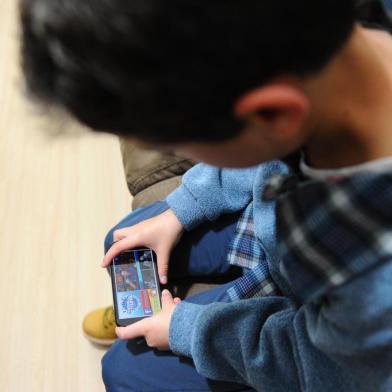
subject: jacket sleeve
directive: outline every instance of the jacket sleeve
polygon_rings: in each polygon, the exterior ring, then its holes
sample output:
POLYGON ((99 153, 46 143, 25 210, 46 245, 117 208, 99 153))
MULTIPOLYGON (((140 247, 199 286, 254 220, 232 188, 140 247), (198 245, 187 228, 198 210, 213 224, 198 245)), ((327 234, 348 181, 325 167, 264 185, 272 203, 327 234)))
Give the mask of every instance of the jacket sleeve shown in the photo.
POLYGON ((192 304, 184 301, 175 308, 170 328, 170 345, 174 352, 192 358, 198 371, 205 377, 242 383, 259 390, 280 391, 313 390, 322 391, 392 391, 392 379, 390 369, 392 358, 392 261, 345 283, 329 292, 324 297, 298 307, 286 297, 268 297, 245 300, 229 303, 213 303, 209 305, 192 304))
POLYGON ((183 177, 182 185, 169 195, 166 200, 170 207, 187 230, 189 230, 207 220, 214 221, 221 215, 225 213, 232 213, 240 211, 246 207, 253 198, 253 191, 256 183, 268 178, 272 175, 280 174, 286 171, 287 167, 279 161, 271 161, 255 167, 243 169, 222 169, 204 164, 199 164, 190 169, 183 177))

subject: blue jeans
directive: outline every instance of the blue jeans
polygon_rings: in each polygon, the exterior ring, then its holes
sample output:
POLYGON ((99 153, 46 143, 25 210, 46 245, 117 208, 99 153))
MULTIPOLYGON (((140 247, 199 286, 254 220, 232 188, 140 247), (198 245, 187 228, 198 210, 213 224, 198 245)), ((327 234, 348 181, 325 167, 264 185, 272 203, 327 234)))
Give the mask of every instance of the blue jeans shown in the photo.
MULTIPOLYGON (((219 392, 254 391, 248 387, 232 383, 206 379, 197 372, 191 359, 177 356, 169 352, 160 352, 147 347, 145 343, 139 340, 125 341, 118 340, 105 355, 102 360, 102 373, 107 392, 118 392, 171 391, 186 392, 215 391, 219 392)), ((221 217, 217 222, 209 222, 190 232, 185 232, 180 242, 172 252, 169 269, 169 279, 176 279, 205 276, 225 277, 229 280, 238 277, 238 269, 231 267, 226 261, 227 247, 235 232, 238 215, 234 214, 221 217)), ((105 241, 105 253, 113 242, 113 231, 117 229, 130 226, 164 212, 168 207, 165 202, 159 202, 137 210, 128 215, 107 234, 105 241)), ((218 301, 223 302, 229 301, 226 291, 232 283, 229 283, 188 298, 187 301, 199 304, 206 304, 218 301)))

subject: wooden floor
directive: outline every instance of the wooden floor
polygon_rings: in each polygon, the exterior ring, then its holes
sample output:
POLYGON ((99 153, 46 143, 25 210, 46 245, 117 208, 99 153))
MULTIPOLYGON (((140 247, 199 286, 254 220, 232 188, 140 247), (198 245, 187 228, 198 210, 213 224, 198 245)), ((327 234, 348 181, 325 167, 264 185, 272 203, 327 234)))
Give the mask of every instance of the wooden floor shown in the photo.
POLYGON ((129 210, 131 201, 125 185, 117 139, 111 136, 90 134, 81 136, 50 138, 46 136, 45 129, 58 127, 57 125, 43 120, 43 115, 26 102, 18 73, 16 15, 16 0, 1 0, 0 9, 0 268, 0 392, 95 392, 104 391, 100 374, 100 360, 104 351, 88 343, 81 334, 81 324, 84 314, 93 308, 109 304, 111 300, 110 282, 106 273, 98 266, 102 256, 103 239, 107 230, 129 210))

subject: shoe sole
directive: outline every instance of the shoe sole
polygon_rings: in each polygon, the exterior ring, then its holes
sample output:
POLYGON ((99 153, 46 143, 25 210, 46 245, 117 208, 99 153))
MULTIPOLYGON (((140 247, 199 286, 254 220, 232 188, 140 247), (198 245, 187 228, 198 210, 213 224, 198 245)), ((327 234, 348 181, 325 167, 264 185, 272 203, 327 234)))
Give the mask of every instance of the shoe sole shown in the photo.
POLYGON ((111 346, 114 342, 117 339, 102 339, 93 337, 84 333, 85 338, 91 342, 99 345, 106 346, 111 346))

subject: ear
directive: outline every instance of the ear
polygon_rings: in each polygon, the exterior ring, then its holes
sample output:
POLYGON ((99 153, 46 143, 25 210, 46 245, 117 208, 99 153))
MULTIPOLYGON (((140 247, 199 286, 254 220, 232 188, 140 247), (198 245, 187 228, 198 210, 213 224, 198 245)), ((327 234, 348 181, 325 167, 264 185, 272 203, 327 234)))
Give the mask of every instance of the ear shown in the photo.
POLYGON ((308 114, 310 105, 307 96, 298 88, 287 84, 277 83, 260 87, 250 91, 244 95, 236 102, 234 110, 236 116, 240 118, 250 120, 248 121, 259 123, 267 130, 271 131, 274 137, 283 137, 290 136, 301 128, 308 114))

